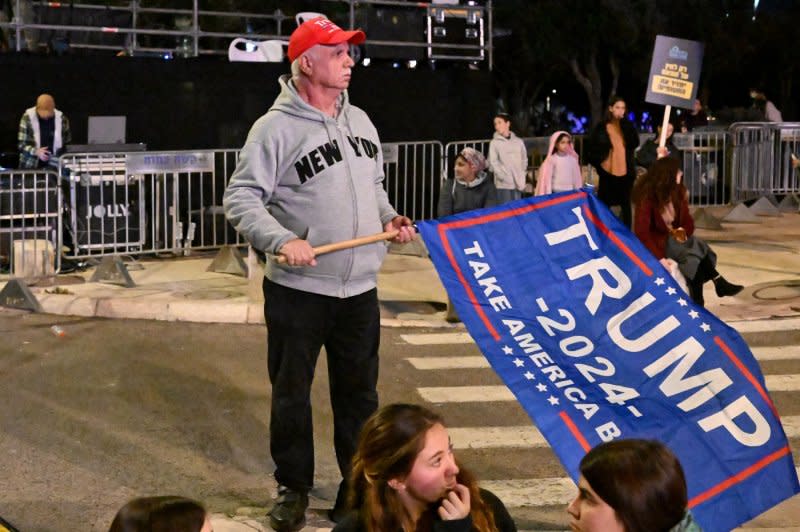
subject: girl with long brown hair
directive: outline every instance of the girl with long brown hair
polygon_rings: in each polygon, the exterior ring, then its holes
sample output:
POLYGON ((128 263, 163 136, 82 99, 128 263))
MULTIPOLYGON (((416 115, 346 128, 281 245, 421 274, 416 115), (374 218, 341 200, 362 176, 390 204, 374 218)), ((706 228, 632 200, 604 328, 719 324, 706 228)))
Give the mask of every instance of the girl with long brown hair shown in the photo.
POLYGON ((435 531, 445 528, 449 532, 473 531, 486 532, 516 532, 516 527, 503 504, 495 495, 478 487, 477 482, 455 459, 446 429, 441 417, 422 406, 407 404, 391 404, 380 409, 368 419, 363 428, 352 466, 350 490, 348 501, 352 512, 334 528, 334 532, 390 532, 435 531))
POLYGON ((714 283, 716 293, 719 297, 732 296, 740 292, 744 287, 729 282, 716 271, 716 255, 706 242, 694 236, 694 220, 689 212, 688 191, 682 183, 682 173, 679 161, 670 157, 664 157, 654 162, 646 174, 635 183, 632 196, 636 211, 634 223, 634 233, 656 258, 674 260, 686 280, 692 300, 699 305, 704 306, 703 284, 710 280, 714 283))

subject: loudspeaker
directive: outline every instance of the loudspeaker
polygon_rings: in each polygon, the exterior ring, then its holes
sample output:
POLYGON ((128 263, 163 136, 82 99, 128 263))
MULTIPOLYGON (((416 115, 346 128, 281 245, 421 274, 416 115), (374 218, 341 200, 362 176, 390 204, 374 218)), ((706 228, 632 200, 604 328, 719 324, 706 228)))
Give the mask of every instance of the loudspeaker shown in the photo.
POLYGON ((399 6, 378 7, 371 5, 359 7, 356 11, 356 26, 362 28, 369 37, 364 46, 364 57, 376 59, 411 60, 421 61, 424 57, 425 51, 424 47, 388 45, 375 45, 372 41, 414 42, 422 44, 425 42, 425 18, 426 12, 415 4, 411 4, 407 7, 399 6))
POLYGON ((80 250, 107 249, 116 249, 134 251, 139 250, 144 244, 145 229, 144 198, 144 190, 140 179, 134 179, 123 184, 116 184, 112 181, 106 181, 96 185, 75 184, 75 210, 72 214, 72 227, 76 242, 76 247, 80 250))
POLYGON ((484 59, 484 48, 478 48, 484 46, 484 9, 479 6, 471 6, 447 8, 439 6, 429 6, 427 15, 428 59, 454 59, 476 61, 484 59), (438 45, 472 45, 477 47, 470 49, 443 47, 438 45))

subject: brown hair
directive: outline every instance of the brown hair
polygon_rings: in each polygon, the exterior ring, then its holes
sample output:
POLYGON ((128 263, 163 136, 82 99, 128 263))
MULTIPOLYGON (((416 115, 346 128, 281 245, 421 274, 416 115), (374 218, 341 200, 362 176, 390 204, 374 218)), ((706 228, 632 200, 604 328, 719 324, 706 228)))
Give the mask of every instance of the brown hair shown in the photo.
MULTIPOLYGON (((348 499, 349 507, 358 511, 367 532, 376 532, 388 530, 408 529, 413 526, 395 490, 388 485, 391 479, 408 475, 418 454, 424 447, 426 434, 430 428, 437 424, 444 426, 442 417, 419 405, 403 404, 393 404, 381 408, 367 420, 362 430, 351 470, 351 488, 348 499)), ((496 531, 493 515, 482 499, 475 479, 459 465, 458 482, 470 490, 471 514, 474 529, 483 532, 496 531)), ((436 508, 430 508, 415 525, 417 531, 431 530, 436 513, 436 508)))
POLYGON ((687 491, 684 473, 678 459, 664 444, 654 440, 624 439, 600 444, 587 453, 580 463, 580 472, 598 496, 614 509, 626 532, 665 532, 681 521, 687 509, 687 491))
POLYGON ((639 178, 634 185, 632 192, 632 201, 637 205, 647 200, 653 203, 655 209, 661 210, 670 200, 677 208, 687 193, 685 186, 676 182, 676 178, 680 169, 680 162, 674 157, 663 157, 655 161, 650 167, 646 174, 639 178))
POLYGON ((203 527, 206 517, 206 511, 201 503, 184 497, 176 496, 156 496, 152 497, 142 497, 134 499, 125 504, 117 513, 110 527, 108 532, 199 532, 203 527))

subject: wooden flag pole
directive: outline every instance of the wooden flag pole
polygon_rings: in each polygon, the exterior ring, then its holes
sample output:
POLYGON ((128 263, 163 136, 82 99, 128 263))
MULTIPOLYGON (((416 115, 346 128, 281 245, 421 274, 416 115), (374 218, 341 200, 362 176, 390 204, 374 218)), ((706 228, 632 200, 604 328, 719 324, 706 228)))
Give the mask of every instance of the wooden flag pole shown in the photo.
MULTIPOLYGON (((399 230, 393 230, 343 241, 327 244, 313 248, 316 257, 317 256, 335 251, 351 248, 394 238, 399 234, 399 230)), ((275 256, 275 262, 282 264, 287 262, 286 256, 282 255, 275 256)))

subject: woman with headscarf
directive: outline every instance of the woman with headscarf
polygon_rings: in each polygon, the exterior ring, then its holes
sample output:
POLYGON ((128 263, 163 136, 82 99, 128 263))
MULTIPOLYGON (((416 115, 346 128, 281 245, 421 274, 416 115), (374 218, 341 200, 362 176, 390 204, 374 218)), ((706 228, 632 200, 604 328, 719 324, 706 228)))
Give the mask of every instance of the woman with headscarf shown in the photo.
MULTIPOLYGON (((447 216, 481 208, 497 205, 497 194, 495 186, 487 171, 487 163, 483 154, 473 148, 467 147, 462 150, 456 158, 454 166, 454 177, 446 180, 440 191, 437 212, 438 217, 447 216)), ((448 297, 446 321, 451 322, 456 322, 460 320, 448 297)))

